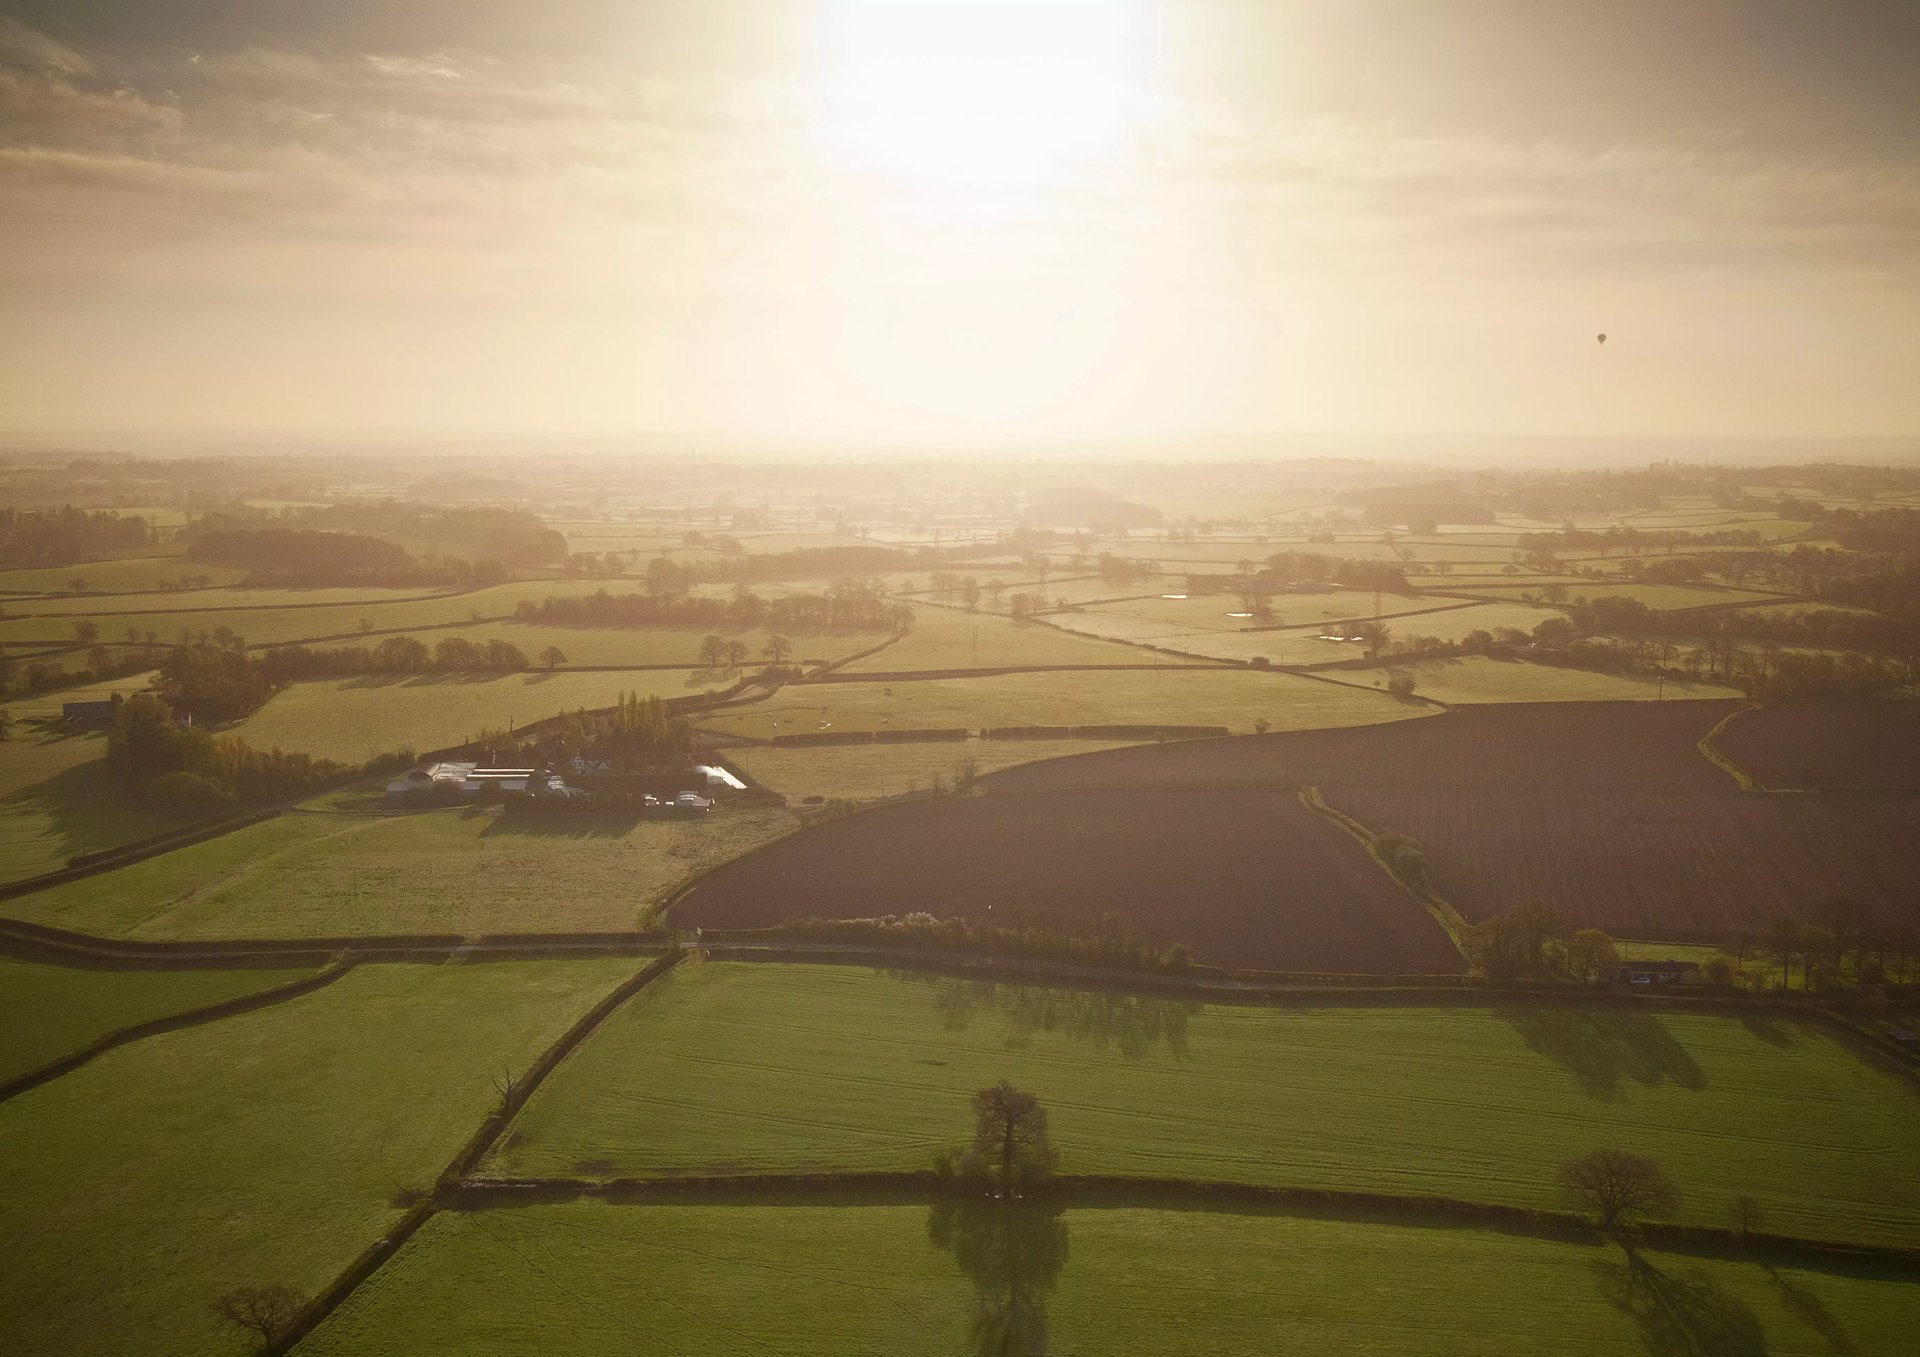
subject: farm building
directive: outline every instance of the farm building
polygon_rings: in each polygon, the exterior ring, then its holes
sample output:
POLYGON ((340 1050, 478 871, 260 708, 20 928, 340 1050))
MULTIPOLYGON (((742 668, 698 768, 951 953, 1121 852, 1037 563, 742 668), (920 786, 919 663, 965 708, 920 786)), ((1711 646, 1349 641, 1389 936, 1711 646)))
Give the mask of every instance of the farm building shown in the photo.
POLYGON ((536 770, 529 768, 483 768, 472 762, 443 761, 423 766, 389 782, 386 789, 386 799, 393 805, 476 797, 490 787, 504 794, 526 791, 530 780, 536 776, 536 770))
POLYGON ((1642 960, 1623 963, 1617 974, 1618 982, 1638 985, 1644 984, 1688 983, 1699 979, 1699 966, 1696 962, 1676 960, 1642 960))
POLYGON ((62 704, 62 724, 74 728, 97 729, 113 725, 117 718, 123 699, 116 693, 111 699, 91 701, 69 701, 62 704))

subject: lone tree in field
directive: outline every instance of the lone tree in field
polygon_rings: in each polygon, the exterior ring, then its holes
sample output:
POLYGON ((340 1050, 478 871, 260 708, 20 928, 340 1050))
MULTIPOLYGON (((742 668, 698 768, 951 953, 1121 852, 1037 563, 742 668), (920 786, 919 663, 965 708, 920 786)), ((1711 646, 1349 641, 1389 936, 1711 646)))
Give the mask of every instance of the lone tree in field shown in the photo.
POLYGON ((1015 1088, 1004 1080, 973 1095, 976 1129, 968 1157, 990 1173, 1002 1196, 1018 1196, 1018 1188, 1038 1186, 1051 1174, 1057 1157, 1048 1140, 1046 1113, 1034 1095, 1015 1088))
POLYGON ((763 648, 763 653, 770 662, 776 665, 782 664, 793 654, 793 644, 786 636, 776 633, 769 636, 763 648))
POLYGON ((1612 1149, 1603 1149, 1562 1165, 1561 1179, 1569 1199, 1578 1207, 1598 1214, 1602 1229, 1612 1235, 1636 1216, 1671 1211, 1678 1205, 1679 1191, 1653 1160, 1612 1149))
POLYGON ((308 1300, 300 1293, 287 1286, 247 1286, 230 1291, 213 1303, 215 1314, 236 1327, 254 1334, 259 1338, 259 1351, 276 1353, 306 1307, 308 1300))
POLYGON ((540 658, 547 670, 551 671, 561 664, 566 663, 567 657, 559 647, 551 645, 540 653, 540 658))
POLYGON ((716 634, 709 634, 701 642, 698 654, 700 661, 710 670, 716 670, 722 667, 727 655, 727 644, 726 639, 716 634))

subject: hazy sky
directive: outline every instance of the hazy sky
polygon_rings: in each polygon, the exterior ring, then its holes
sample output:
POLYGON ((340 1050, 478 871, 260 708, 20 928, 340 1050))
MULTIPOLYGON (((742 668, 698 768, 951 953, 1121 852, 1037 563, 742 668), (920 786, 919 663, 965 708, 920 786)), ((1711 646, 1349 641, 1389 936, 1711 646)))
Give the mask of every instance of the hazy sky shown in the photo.
POLYGON ((991 444, 1297 431, 1732 435, 1920 433, 1920 3, 1901 0, 670 0, 0 0, 0 427, 664 433, 717 441, 991 444))

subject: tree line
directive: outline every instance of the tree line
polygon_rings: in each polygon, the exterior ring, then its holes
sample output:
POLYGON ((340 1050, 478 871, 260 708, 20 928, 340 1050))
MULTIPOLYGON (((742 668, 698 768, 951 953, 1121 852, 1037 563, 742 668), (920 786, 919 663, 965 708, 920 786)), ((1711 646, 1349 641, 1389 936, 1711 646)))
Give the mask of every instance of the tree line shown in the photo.
POLYGON ((764 598, 741 584, 726 598, 663 592, 613 594, 603 588, 588 596, 550 596, 540 601, 522 600, 515 611, 516 622, 587 628, 642 629, 660 627, 775 627, 785 631, 853 630, 903 631, 911 624, 912 612, 907 606, 890 602, 878 580, 850 578, 834 581, 824 593, 795 592, 764 598))
POLYGON ((155 531, 143 516, 125 516, 113 511, 88 511, 66 506, 58 509, 42 510, 0 508, 0 565, 12 567, 41 567, 70 565, 106 553, 144 547, 155 541, 155 531))

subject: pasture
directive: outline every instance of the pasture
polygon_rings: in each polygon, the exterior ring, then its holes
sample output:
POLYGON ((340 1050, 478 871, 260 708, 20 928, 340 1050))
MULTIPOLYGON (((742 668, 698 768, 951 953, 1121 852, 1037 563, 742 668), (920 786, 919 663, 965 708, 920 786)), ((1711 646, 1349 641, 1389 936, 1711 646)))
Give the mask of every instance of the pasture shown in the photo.
MULTIPOLYGON (((108 739, 104 734, 52 734, 19 725, 0 751, 0 880, 15 880, 63 868, 72 856, 105 850, 177 827, 182 821, 161 809, 126 805, 120 802, 103 763, 108 739)), ((16 712, 42 699, 25 699, 13 705, 16 712)), ((71 697, 86 690, 68 690, 53 697, 71 697)), ((136 678, 125 691, 142 686, 136 678)))
POLYGON ((1288 793, 1178 791, 943 798, 892 805, 815 826, 709 874, 674 905, 670 918, 681 927, 761 928, 804 916, 855 918, 923 912, 990 923, 1089 924, 1117 912, 1163 946, 1184 942, 1203 964, 1263 970, 1398 974, 1459 972, 1464 964, 1441 926, 1347 832, 1288 793))
POLYGON ((764 784, 796 801, 815 796, 831 799, 864 800, 933 788, 937 780, 951 789, 966 773, 983 774, 1023 763, 1120 747, 1123 742, 1080 740, 971 740, 963 742, 922 742, 849 746, 737 747, 727 751, 729 759, 764 784))
POLYGON ((307 973, 296 970, 125 971, 76 969, 0 956, 0 1082, 34 1070, 86 1047, 116 1030, 207 1006, 288 983, 307 973))
POLYGON ((1172 667, 1069 673, 1031 673, 955 678, 787 685, 767 699, 702 712, 696 722, 704 729, 763 739, 782 734, 940 728, 978 729, 1020 726, 1139 725, 1206 725, 1250 733, 1261 719, 1280 730, 1371 724, 1425 715, 1429 709, 1399 703, 1385 696, 1281 673, 1172 667))
MULTIPOLYGON (((1582 597, 1593 600, 1605 597, 1621 597, 1640 602, 1655 611, 1680 611, 1705 607, 1764 604, 1783 598, 1780 594, 1707 585, 1646 584, 1608 578, 1566 586, 1564 601, 1570 602, 1582 597)), ((1470 592, 1490 597, 1517 598, 1527 594, 1541 595, 1545 586, 1524 578, 1512 585, 1492 585, 1476 587, 1470 592)))
POLYGON ((474 808, 391 814, 299 810, 165 855, 5 902, 0 913, 74 931, 143 938, 294 937, 414 933, 461 934, 570 931, 629 931, 643 926, 659 903, 688 877, 788 833, 797 821, 782 808, 723 808, 696 819, 643 819, 631 814, 540 813, 474 808))
POLYGON ((636 967, 632 960, 461 966, 365 966, 317 992, 229 1019, 159 1035, 117 1048, 71 1073, 0 1105, 0 1142, 16 1169, 0 1199, 0 1244, 11 1262, 0 1275, 0 1311, 11 1350, 80 1356, 124 1353, 134 1333, 141 1353, 201 1357, 249 1350, 210 1310, 214 1298, 241 1284, 285 1284, 314 1295, 400 1218, 402 1193, 428 1189, 496 1100, 493 1080, 524 1069, 577 1015, 636 967))
MULTIPOLYGON (((112 594, 161 590, 163 582, 174 582, 185 576, 206 576, 215 587, 235 583, 246 573, 239 569, 189 560, 180 556, 151 556, 83 562, 69 566, 0 570, 0 593, 67 593, 72 579, 81 578, 90 593, 112 594)), ((9 609, 20 607, 24 600, 7 600, 9 609)))
POLYGON ((1437 659, 1403 659, 1372 668, 1342 669, 1335 675, 1343 680, 1383 687, 1394 674, 1405 674, 1416 680, 1416 694, 1450 704, 1740 699, 1740 692, 1704 681, 1666 680, 1635 674, 1613 674, 1492 656, 1463 655, 1437 659))
POLYGON ((1832 1352, 1894 1352, 1920 1318, 1920 1285, 1829 1270, 1776 1269, 1643 1251, 1633 1267, 1619 1250, 1437 1224, 1328 1219, 1228 1210, 1184 1212, 1122 1207, 996 1209, 848 1201, 824 1204, 605 1204, 594 1200, 437 1216, 298 1350, 304 1357, 408 1357, 479 1352, 514 1357, 550 1353, 557 1333, 576 1357, 650 1350, 705 1357, 777 1352, 795 1357, 962 1357, 1012 1329, 1017 1350, 1075 1357, 1130 1353, 1301 1351, 1319 1354, 1448 1357, 1476 1351, 1524 1352, 1545 1357, 1636 1357, 1673 1328, 1654 1298, 1673 1295, 1688 1303, 1682 1331, 1709 1344, 1695 1350, 1825 1357, 1832 1352))
POLYGON ((623 691, 670 698, 696 696, 728 686, 740 676, 700 670, 478 674, 371 675, 297 682, 277 692, 264 706, 228 729, 257 748, 301 751, 356 766, 381 753, 408 748, 423 751, 449 748, 471 741, 483 731, 507 731, 573 710, 611 708, 623 691))
MULTIPOLYGON (((446 638, 461 638, 478 645, 494 639, 516 645, 534 666, 546 667, 540 655, 551 645, 566 656, 557 668, 620 668, 664 666, 701 669, 700 648, 705 636, 715 634, 748 646, 749 659, 745 667, 752 669, 765 662, 764 648, 771 633, 767 629, 718 626, 707 628, 653 627, 634 629, 547 626, 514 622, 449 626, 411 634, 430 649, 446 638)), ((884 634, 861 632, 801 632, 789 634, 796 661, 829 661, 872 647, 888 639, 884 634)))
POLYGON ((1659 1161, 1684 1191, 1677 1219, 1724 1226, 1736 1194, 1756 1196, 1775 1230, 1812 1237, 1905 1244, 1920 1228, 1920 1094, 1896 1076, 1865 1065, 1823 1030, 1768 1018, 1561 1005, 1266 1008, 827 966, 715 962, 682 967, 626 1003, 541 1086, 483 1169, 491 1174, 609 1178, 673 1174, 921 1169, 965 1131, 969 1094, 1005 1076, 1041 1098, 1064 1172, 1158 1176, 1457 1198, 1539 1208, 1557 1205, 1557 1166, 1599 1145, 1626 1145, 1659 1161))

